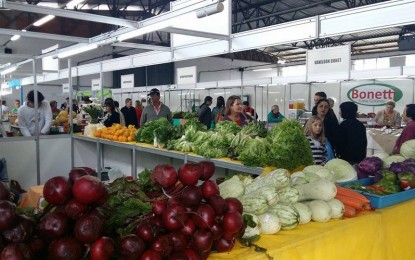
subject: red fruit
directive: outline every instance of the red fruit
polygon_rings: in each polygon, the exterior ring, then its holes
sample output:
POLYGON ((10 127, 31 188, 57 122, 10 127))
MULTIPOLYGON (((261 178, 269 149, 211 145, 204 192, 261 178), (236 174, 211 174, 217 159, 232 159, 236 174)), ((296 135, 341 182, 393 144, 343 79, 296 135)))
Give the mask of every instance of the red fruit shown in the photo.
POLYGON ((39 227, 39 232, 41 235, 41 237, 47 240, 51 241, 60 238, 64 235, 65 235, 69 228, 68 219, 66 215, 61 212, 49 212, 40 220, 39 227))
POLYGON ((223 238, 221 238, 219 239, 214 241, 214 245, 215 249, 219 252, 227 252, 231 251, 234 246, 234 240, 227 240, 223 238))
POLYGON ((167 206, 167 204, 166 200, 159 200, 157 201, 153 201, 152 204, 152 212, 157 215, 162 215, 167 206))
POLYGON ((92 213, 80 217, 77 221, 76 221, 74 229, 74 233, 76 238, 80 241, 86 244, 91 243, 97 239, 101 234, 102 229, 104 224, 101 220, 96 214, 92 213))
POLYGON ((145 249, 145 244, 142 239, 135 235, 127 235, 123 237, 122 236, 120 243, 120 247, 119 251, 120 253, 121 259, 130 260, 135 260, 140 259, 141 255, 144 253, 145 249))
POLYGON ((199 164, 195 163, 186 163, 182 165, 181 166, 178 171, 178 177, 181 182, 185 185, 197 185, 198 181, 201 176, 203 172, 203 171, 199 164))
POLYGON ((136 227, 135 234, 138 236, 145 242, 150 243, 154 241, 159 235, 160 231, 160 228, 156 225, 149 223, 144 223, 136 227))
POLYGON ((228 198, 225 199, 225 200, 227 204, 228 211, 236 211, 240 213, 241 215, 243 212, 243 206, 241 202, 238 199, 230 197, 228 198))
POLYGON ((223 228, 225 232, 236 233, 238 233, 243 226, 243 220, 242 216, 239 212, 235 211, 230 211, 226 213, 223 218, 223 228))
POLYGON ((158 164, 153 170, 150 176, 153 182, 163 187, 163 188, 167 188, 173 186, 177 181, 177 172, 173 166, 168 164, 158 164))
POLYGON ((148 250, 144 252, 145 253, 141 256, 141 260, 162 260, 162 257, 160 253, 156 251, 155 251, 152 249, 148 249, 148 250))
POLYGON ((199 205, 203 197, 202 194, 201 188, 196 186, 186 186, 181 193, 180 197, 181 201, 185 207, 193 207, 199 205))
POLYGON ((201 161, 198 163, 201 168, 202 168, 202 174, 200 178, 200 180, 205 181, 211 178, 213 175, 215 171, 215 166, 213 162, 209 161, 201 161))
POLYGON ((16 205, 6 200, 2 200, 4 201, 0 201, 0 231, 3 231, 12 227, 16 222, 17 221, 16 216, 16 205))
POLYGON ((227 204, 225 200, 219 195, 212 195, 214 196, 210 196, 208 200, 209 205, 211 205, 215 212, 216 216, 220 216, 224 215, 227 211, 227 204))
POLYGON ((74 184, 72 189, 73 195, 77 201, 85 204, 89 204, 98 203, 98 201, 102 200, 102 197, 108 197, 108 192, 104 184, 96 177, 91 176, 87 175, 79 178, 74 184))
POLYGON ((31 237, 32 232, 36 225, 35 221, 31 218, 24 215, 17 215, 17 224, 10 228, 2 232, 3 236, 7 241, 12 242, 19 243, 23 242, 29 238, 31 237))
POLYGON ((159 237, 152 243, 151 248, 152 249, 155 251, 160 253, 163 257, 167 257, 172 252, 173 248, 172 244, 171 244, 169 239, 166 234, 166 236, 161 236, 159 237))
POLYGON ((66 203, 65 208, 65 213, 71 218, 76 220, 77 219, 81 216, 82 216, 85 211, 87 210, 88 206, 85 204, 81 203, 75 199, 71 199, 66 203))
POLYGON ((45 183, 43 190, 43 195, 46 201, 51 204, 56 205, 60 205, 64 204, 72 195, 70 182, 69 184, 68 179, 62 176, 58 176, 50 179, 45 183))
POLYGON ((91 260, 105 260, 110 259, 113 254, 115 250, 115 246, 114 242, 112 238, 106 237, 100 237, 91 245, 90 252, 90 256, 91 260))
POLYGON ((89 174, 88 173, 84 168, 79 167, 75 167, 74 169, 73 167, 69 173, 69 180, 72 185, 81 177, 89 174))
POLYGON ((201 260, 201 257, 194 249, 188 248, 184 250, 185 255, 188 257, 188 260, 201 260))
POLYGON ((16 260, 14 259, 19 260, 31 259, 33 258, 32 253, 30 249, 26 244, 20 243, 13 243, 8 245, 2 250, 0 258, 6 260, 16 260))
POLYGON ((202 253, 210 251, 212 246, 213 240, 213 236, 211 232, 206 230, 197 230, 194 236, 194 245, 196 249, 199 253, 202 253))
POLYGON ((206 200, 210 199, 208 198, 214 195, 220 195, 219 188, 217 184, 213 181, 212 180, 208 180, 204 182, 201 187, 203 196, 203 198, 206 200))
POLYGON ((196 226, 203 229, 204 228, 210 228, 215 222, 215 213, 213 209, 210 205, 206 204, 200 204, 196 211, 194 215, 193 216, 193 220, 196 226))
POLYGON ((59 260, 63 259, 70 260, 79 260, 83 255, 83 247, 81 243, 82 242, 80 242, 74 238, 70 237, 64 237, 66 238, 61 238, 53 241, 50 245, 48 249, 48 253, 49 257, 50 260, 59 260))

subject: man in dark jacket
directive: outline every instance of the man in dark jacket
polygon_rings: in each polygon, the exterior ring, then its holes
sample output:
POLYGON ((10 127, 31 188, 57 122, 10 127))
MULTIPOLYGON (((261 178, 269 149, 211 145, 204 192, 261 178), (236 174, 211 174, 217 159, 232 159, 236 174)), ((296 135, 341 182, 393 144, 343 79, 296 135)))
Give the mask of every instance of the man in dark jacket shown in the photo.
POLYGON ((198 112, 198 118, 200 122, 207 126, 207 129, 210 129, 211 124, 212 120, 211 120, 212 118, 210 106, 212 103, 212 97, 210 96, 206 96, 204 100, 204 102, 200 107, 199 111, 198 112))
POLYGON ((122 114, 124 115, 125 121, 125 126, 132 125, 134 125, 137 129, 138 127, 138 123, 136 114, 135 109, 136 108, 132 107, 132 99, 130 98, 126 98, 125 102, 125 106, 122 108, 121 109, 122 114))
POLYGON ((341 123, 339 129, 339 137, 340 135, 338 154, 340 158, 347 161, 351 164, 355 164, 358 163, 366 157, 367 144, 366 129, 362 122, 356 119, 358 107, 355 103, 350 101, 348 102, 344 102, 340 105, 340 109, 341 117, 344 119, 341 123))

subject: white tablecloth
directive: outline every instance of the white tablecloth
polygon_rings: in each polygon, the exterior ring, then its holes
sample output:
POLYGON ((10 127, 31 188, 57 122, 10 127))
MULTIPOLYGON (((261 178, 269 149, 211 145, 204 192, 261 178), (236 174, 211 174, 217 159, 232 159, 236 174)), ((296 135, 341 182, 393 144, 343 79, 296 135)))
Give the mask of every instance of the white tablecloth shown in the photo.
POLYGON ((396 142, 402 131, 402 129, 392 129, 392 133, 387 133, 385 132, 380 129, 370 128, 371 129, 367 129, 367 139, 368 143, 367 147, 368 151, 368 155, 370 155, 376 152, 385 152, 389 154, 391 154, 396 142))

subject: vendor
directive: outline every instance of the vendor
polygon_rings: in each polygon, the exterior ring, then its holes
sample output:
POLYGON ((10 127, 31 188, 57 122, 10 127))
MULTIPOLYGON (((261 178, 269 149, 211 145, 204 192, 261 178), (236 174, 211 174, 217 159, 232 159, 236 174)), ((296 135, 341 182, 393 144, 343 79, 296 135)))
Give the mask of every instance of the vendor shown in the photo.
POLYGON ((18 120, 21 133, 25 136, 34 136, 36 127, 36 113, 38 113, 38 120, 39 134, 41 135, 48 134, 52 123, 52 113, 50 105, 48 101, 44 99, 44 97, 42 93, 38 91, 37 99, 38 103, 38 107, 36 109, 34 100, 35 98, 33 89, 27 93, 27 101, 19 108, 18 113, 18 120))
POLYGON ((394 111, 395 106, 395 102, 393 101, 388 101, 384 110, 377 112, 376 117, 375 115, 374 121, 376 125, 381 126, 400 127, 401 125, 401 117, 399 112, 395 110, 394 111))
POLYGON ((114 102, 112 98, 106 98, 104 102, 104 107, 103 105, 104 110, 106 113, 104 117, 104 121, 103 122, 106 127, 109 127, 113 125, 114 124, 120 124, 120 115, 116 110, 114 102))
POLYGON ((278 123, 282 122, 285 118, 279 111, 279 109, 278 105, 273 105, 271 109, 271 112, 268 113, 267 119, 268 123, 278 123))
POLYGON ((400 152, 401 145, 406 141, 413 139, 415 139, 415 104, 407 104, 403 112, 402 119, 406 124, 406 125, 401 134, 397 140, 395 146, 393 150, 393 154, 399 154, 400 152))
POLYGON ((235 122, 238 126, 243 126, 247 125, 249 120, 252 120, 252 117, 242 112, 242 104, 240 96, 232 95, 227 100, 225 108, 224 115, 221 120, 222 121, 231 121, 235 122))
POLYGON ((14 102, 14 106, 15 106, 11 111, 12 113, 17 114, 19 108, 21 104, 19 99, 15 99, 14 102))

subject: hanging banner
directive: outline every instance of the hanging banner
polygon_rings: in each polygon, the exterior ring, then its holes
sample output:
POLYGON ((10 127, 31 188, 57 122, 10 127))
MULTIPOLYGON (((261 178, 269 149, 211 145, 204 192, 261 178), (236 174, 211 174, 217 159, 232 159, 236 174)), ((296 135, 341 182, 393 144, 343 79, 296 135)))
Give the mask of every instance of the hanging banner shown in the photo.
POLYGON ((338 80, 350 80, 351 60, 351 49, 350 45, 342 46, 312 50, 308 50, 306 56, 307 82, 315 81, 338 80))
POLYGON ((190 66, 192 67, 177 68, 177 84, 195 84, 197 81, 197 67, 195 66, 190 66))
POLYGON ((134 86, 134 74, 130 74, 126 75, 121 75, 121 88, 133 88, 134 86))
POLYGON ((69 93, 69 84, 67 83, 63 83, 62 86, 62 93, 64 94, 65 93, 69 93))
POLYGON ((101 83, 100 79, 93 79, 91 80, 91 84, 92 88, 91 86, 92 91, 97 91, 101 90, 101 83))

